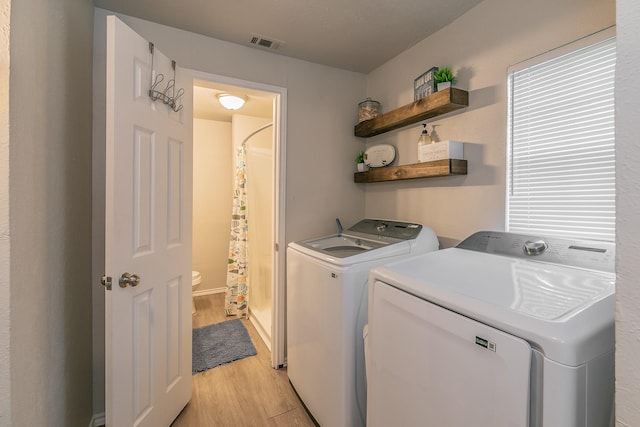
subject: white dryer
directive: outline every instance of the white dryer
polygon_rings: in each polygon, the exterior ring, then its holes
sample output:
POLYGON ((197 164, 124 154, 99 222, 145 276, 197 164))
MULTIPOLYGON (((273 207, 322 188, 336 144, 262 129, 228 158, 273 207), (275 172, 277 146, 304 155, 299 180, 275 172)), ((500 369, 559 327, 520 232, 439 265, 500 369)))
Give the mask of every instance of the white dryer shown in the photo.
POLYGON ((614 393, 614 245, 610 243, 553 239, 499 232, 478 232, 456 247, 389 264, 372 270, 369 286, 369 325, 370 375, 368 379, 368 426, 416 426, 420 425, 458 427, 600 427, 612 425, 614 393))
POLYGON ((289 244, 287 252, 287 372, 292 385, 317 423, 324 427, 356 427, 365 425, 366 409, 366 394, 363 339, 362 332, 367 319, 367 286, 370 269, 383 263, 438 249, 439 245, 436 235, 430 228, 417 224, 385 220, 365 219, 339 234, 289 244))

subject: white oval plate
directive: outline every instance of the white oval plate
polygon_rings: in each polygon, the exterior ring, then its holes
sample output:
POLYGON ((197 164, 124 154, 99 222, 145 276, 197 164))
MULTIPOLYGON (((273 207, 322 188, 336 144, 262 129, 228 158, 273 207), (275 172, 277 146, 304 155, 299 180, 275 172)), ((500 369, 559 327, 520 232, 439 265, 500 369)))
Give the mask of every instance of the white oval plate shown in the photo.
POLYGON ((396 154, 395 147, 389 144, 380 144, 369 148, 365 151, 364 158, 365 164, 370 167, 382 167, 387 166, 392 163, 395 158, 396 154))

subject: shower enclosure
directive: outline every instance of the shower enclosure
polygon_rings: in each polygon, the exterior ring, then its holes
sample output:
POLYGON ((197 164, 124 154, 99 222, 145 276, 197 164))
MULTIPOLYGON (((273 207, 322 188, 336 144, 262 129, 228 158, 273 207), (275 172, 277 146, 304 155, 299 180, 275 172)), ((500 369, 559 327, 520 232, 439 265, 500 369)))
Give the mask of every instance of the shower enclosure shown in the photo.
POLYGON ((232 125, 236 166, 241 165, 237 170, 239 187, 234 189, 235 194, 243 193, 243 202, 246 206, 242 213, 234 211, 233 221, 236 226, 239 217, 247 220, 242 230, 236 229, 232 234, 232 238, 229 263, 230 267, 227 296, 232 300, 239 294, 237 306, 241 306, 240 301, 248 302, 249 317, 269 348, 271 343, 271 332, 273 297, 272 283, 273 279, 273 210, 274 206, 273 183, 274 169, 272 124, 263 119, 235 116, 232 125), (238 254, 235 250, 246 243, 246 253, 238 254), (233 239, 241 239, 243 244, 237 244, 233 239), (234 260, 232 256, 238 256, 242 261, 234 260), (238 143, 240 135, 247 135, 238 143), (245 230, 247 235, 237 235, 245 230), (247 129, 253 129, 249 134, 247 129))

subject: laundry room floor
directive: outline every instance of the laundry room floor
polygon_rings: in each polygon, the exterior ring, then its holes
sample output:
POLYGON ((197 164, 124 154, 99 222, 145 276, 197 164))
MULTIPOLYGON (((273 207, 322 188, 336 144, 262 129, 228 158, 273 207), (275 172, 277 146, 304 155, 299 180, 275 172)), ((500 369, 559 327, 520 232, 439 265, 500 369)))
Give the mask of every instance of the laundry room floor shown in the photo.
MULTIPOLYGON (((270 364, 270 352, 249 320, 243 320, 257 351, 257 355, 229 363, 197 374, 192 377, 192 399, 172 424, 172 427, 198 427, 221 426, 229 427, 262 426, 294 426, 313 427, 314 425, 288 381, 286 369, 274 370, 270 364)), ((196 328, 232 319, 223 315, 224 301, 224 293, 195 297, 197 314, 193 316, 193 328, 196 328)))

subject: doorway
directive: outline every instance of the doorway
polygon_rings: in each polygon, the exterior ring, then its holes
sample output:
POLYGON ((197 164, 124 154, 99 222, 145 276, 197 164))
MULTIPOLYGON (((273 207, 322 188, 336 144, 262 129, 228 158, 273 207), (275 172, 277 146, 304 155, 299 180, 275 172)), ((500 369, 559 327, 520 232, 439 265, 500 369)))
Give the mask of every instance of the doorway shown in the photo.
POLYGON ((247 194, 249 247, 247 255, 249 318, 271 352, 272 368, 284 367, 285 342, 284 337, 284 253, 279 252, 280 242, 284 242, 284 131, 284 109, 286 98, 286 89, 204 73, 192 72, 194 76, 194 175, 193 270, 200 271, 201 281, 193 295, 203 295, 226 291, 226 278, 228 261, 236 151, 244 143, 246 155, 247 194), (244 106, 237 110, 225 110, 218 101, 217 94, 230 93, 247 99, 244 106))

